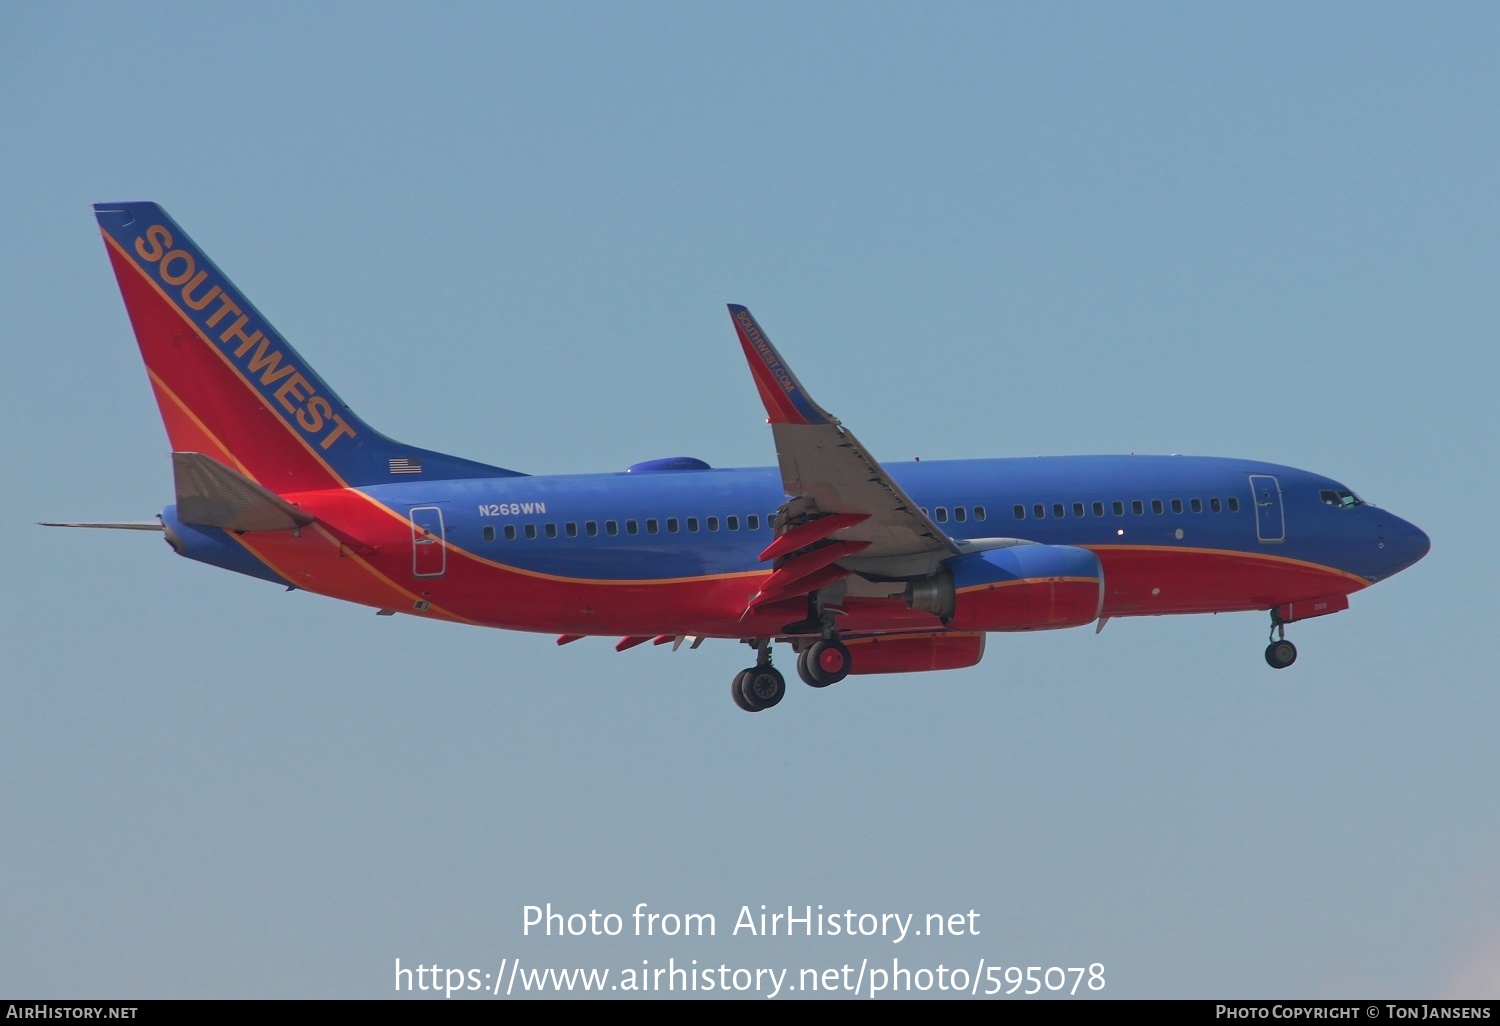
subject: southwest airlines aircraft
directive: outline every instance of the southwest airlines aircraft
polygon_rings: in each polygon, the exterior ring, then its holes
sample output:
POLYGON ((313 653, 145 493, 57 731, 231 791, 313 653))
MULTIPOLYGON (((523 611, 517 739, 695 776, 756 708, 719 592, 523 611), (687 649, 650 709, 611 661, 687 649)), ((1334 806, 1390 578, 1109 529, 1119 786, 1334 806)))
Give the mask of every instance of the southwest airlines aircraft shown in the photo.
POLYGON ((1429 538, 1414 525, 1365 502, 1337 481, 1291 467, 1225 458, 1120 456, 1002 459, 881 465, 840 422, 814 402, 745 307, 728 309, 772 427, 777 467, 721 470, 689 457, 657 459, 604 475, 534 476, 395 442, 361 421, 157 204, 117 202, 94 209, 172 446, 176 501, 149 523, 84 525, 160 530, 179 555, 391 613, 558 635, 558 645, 598 634, 620 638, 615 648, 735 638, 755 649, 755 664, 734 676, 731 696, 747 712, 772 708, 785 694, 784 676, 771 665, 772 642, 791 645, 802 680, 822 688, 851 675, 971 667, 983 656, 986 633, 1102 625, 1112 617, 1255 610, 1270 611, 1269 665, 1284 669, 1296 658, 1285 624, 1346 609, 1349 595, 1411 566, 1429 551, 1429 538))

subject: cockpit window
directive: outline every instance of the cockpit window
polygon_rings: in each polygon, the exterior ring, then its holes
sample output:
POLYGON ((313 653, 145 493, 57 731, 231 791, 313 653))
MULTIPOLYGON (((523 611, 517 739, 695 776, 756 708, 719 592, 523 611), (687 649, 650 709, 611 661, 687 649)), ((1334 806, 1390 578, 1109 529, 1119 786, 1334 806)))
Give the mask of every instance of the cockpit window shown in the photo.
POLYGON ((1343 489, 1326 489, 1320 491, 1320 498, 1324 503, 1341 508, 1352 508, 1365 505, 1364 501, 1351 491, 1343 489))

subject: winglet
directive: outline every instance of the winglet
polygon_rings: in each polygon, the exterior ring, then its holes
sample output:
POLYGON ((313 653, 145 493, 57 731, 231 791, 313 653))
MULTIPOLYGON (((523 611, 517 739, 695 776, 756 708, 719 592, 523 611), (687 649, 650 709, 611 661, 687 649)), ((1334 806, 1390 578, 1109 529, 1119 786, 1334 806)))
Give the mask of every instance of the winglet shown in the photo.
POLYGON ((759 392, 771 423, 815 425, 835 423, 835 419, 812 400, 745 306, 729 304, 729 310, 759 392))

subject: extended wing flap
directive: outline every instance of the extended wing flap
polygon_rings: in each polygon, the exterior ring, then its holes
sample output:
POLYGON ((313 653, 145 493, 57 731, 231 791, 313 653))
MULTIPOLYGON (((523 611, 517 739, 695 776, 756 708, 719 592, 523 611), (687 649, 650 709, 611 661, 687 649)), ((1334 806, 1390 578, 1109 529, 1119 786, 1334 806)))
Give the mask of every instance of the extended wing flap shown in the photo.
POLYGON ((185 523, 239 531, 266 531, 289 530, 311 524, 315 518, 251 480, 202 453, 174 452, 172 456, 176 489, 177 516, 185 523))

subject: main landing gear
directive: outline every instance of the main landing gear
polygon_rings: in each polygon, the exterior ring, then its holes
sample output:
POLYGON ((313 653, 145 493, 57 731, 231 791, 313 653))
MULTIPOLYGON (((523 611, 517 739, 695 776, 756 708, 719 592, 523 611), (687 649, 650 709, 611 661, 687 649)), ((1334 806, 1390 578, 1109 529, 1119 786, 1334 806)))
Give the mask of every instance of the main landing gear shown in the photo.
POLYGON ((732 697, 738 707, 748 712, 758 712, 776 706, 785 695, 786 688, 784 676, 771 665, 770 639, 759 639, 754 643, 757 650, 757 665, 741 671, 734 678, 731 689, 732 697))
POLYGON ((842 681, 849 673, 851 665, 849 652, 846 646, 835 637, 818 641, 799 653, 797 664, 798 674, 805 683, 816 688, 823 688, 842 681))
MULTIPOLYGON (((757 649, 757 665, 740 671, 734 678, 731 689, 732 698, 738 707, 749 712, 759 712, 777 705, 785 695, 786 687, 783 675, 771 665, 770 639, 754 639, 746 642, 757 649)), ((813 687, 822 688, 842 681, 849 673, 852 665, 849 650, 837 637, 828 637, 814 643, 799 653, 797 662, 798 674, 804 682, 813 687)))
POLYGON ((1278 615, 1278 611, 1274 609, 1271 612, 1271 622, 1270 643, 1265 652, 1265 660, 1273 669, 1283 669, 1295 662, 1297 655, 1296 647, 1285 639, 1285 625, 1278 615))

